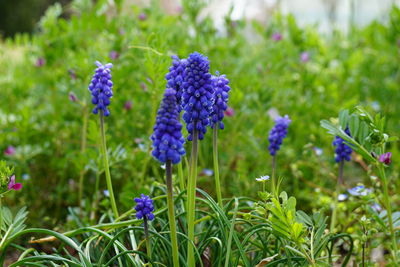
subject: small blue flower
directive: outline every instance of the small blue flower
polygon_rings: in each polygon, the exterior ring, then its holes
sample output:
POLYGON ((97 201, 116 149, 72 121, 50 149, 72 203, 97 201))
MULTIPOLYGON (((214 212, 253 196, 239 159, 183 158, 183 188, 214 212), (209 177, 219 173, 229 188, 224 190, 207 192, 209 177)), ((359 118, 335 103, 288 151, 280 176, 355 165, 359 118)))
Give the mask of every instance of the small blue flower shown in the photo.
POLYGON ((154 218, 154 214, 152 213, 154 210, 153 200, 150 197, 143 194, 142 193, 140 198, 136 198, 134 199, 137 204, 135 208, 136 212, 136 215, 137 219, 141 219, 144 217, 145 217, 150 220, 153 220, 154 218))
POLYGON ((179 59, 179 57, 175 55, 171 57, 173 61, 172 60, 172 65, 169 69, 169 73, 164 77, 167 81, 167 87, 174 89, 176 91, 176 95, 178 108, 179 113, 182 109, 182 105, 181 107, 183 88, 182 88, 184 77, 184 71, 186 67, 187 63, 187 59, 179 59))
MULTIPOLYGON (((336 136, 333 142, 333 146, 335 146, 336 147, 335 152, 335 160, 336 162, 340 162, 345 160, 350 162, 352 150, 350 146, 348 146, 344 140, 338 136, 336 136)), ((347 127, 345 131, 348 136, 352 136, 350 134, 350 131, 347 127)))
POLYGON ((367 188, 366 189, 364 185, 360 185, 353 188, 347 190, 349 193, 350 194, 354 196, 365 196, 371 193, 372 191, 371 189, 367 188))
POLYGON ((211 74, 209 72, 209 63, 208 58, 199 53, 195 52, 189 55, 184 72, 184 76, 182 101, 182 106, 184 110, 184 113, 182 117, 186 124, 186 127, 189 134, 187 138, 190 142, 192 140, 194 128, 198 131, 198 138, 202 140, 207 130, 207 128, 210 124, 210 119, 209 119, 213 109, 214 99, 214 90, 212 84, 211 74))
POLYGON ((185 154, 185 151, 183 146, 185 141, 182 135, 182 125, 179 121, 179 114, 176 99, 176 91, 170 88, 166 88, 165 94, 157 114, 156 121, 151 139, 153 142, 153 148, 152 155, 158 160, 163 163, 169 160, 174 164, 180 163, 181 156, 185 154))
POLYGON ((214 175, 214 171, 210 169, 204 168, 201 173, 200 175, 209 176, 210 176, 214 175))
POLYGON ((96 61, 97 68, 93 76, 90 84, 88 88, 92 95, 92 104, 96 105, 92 112, 97 115, 99 111, 103 112, 104 116, 109 116, 110 113, 107 107, 110 105, 110 99, 113 95, 112 88, 113 84, 111 80, 111 70, 112 64, 110 63, 103 65, 98 61, 96 61))
POLYGON ((214 88, 214 101, 213 110, 210 117, 211 119, 211 127, 213 128, 215 124, 219 124, 219 129, 224 129, 224 124, 222 121, 224 117, 224 112, 227 110, 228 106, 227 104, 229 95, 228 94, 230 90, 229 84, 229 80, 227 79, 225 75, 220 75, 217 71, 216 76, 212 77, 213 84, 214 88))
POLYGON ((103 192, 104 196, 109 197, 110 195, 109 190, 103 190, 103 192))
POLYGON ((270 144, 268 148, 270 152, 271 157, 272 156, 276 155, 277 151, 279 150, 284 138, 285 138, 288 132, 288 127, 291 122, 287 114, 283 117, 278 117, 275 121, 275 125, 270 132, 269 137, 268 139, 270 144))

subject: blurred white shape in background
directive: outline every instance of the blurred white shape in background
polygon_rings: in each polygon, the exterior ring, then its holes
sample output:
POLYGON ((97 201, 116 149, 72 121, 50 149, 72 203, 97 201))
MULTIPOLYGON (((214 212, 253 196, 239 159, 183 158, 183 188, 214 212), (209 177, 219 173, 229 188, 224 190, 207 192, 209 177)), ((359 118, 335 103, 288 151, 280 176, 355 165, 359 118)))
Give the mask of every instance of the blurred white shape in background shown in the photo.
MULTIPOLYGON (((256 20, 262 23, 267 23, 272 17, 274 12, 279 11, 285 14, 293 14, 296 18, 300 26, 304 26, 312 24, 317 24, 320 32, 327 33, 336 28, 345 31, 347 31, 352 23, 359 25, 365 25, 376 19, 381 20, 387 18, 391 7, 394 4, 400 6, 400 0, 203 0, 206 4, 205 8, 199 13, 198 22, 208 16, 213 19, 216 27, 220 33, 224 34, 224 18, 231 12, 230 16, 232 20, 244 19, 248 21, 256 20)), ((182 8, 181 0, 160 0, 161 6, 168 14, 176 14, 180 12, 182 8)), ((133 4, 138 4, 144 6, 150 6, 151 0, 127 0, 126 3, 133 4)))

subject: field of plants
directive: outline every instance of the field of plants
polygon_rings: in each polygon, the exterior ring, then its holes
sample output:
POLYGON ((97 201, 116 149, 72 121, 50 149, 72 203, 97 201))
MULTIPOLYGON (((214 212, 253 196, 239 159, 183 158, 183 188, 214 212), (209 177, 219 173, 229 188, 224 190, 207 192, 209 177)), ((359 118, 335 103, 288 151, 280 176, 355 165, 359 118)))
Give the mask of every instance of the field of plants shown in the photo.
POLYGON ((348 33, 334 31, 329 35, 320 35, 315 26, 299 27, 294 16, 277 14, 266 25, 253 21, 225 19, 224 30, 216 29, 211 19, 197 20, 204 2, 184 0, 176 15, 168 15, 155 3, 147 8, 124 5, 123 1, 74 0, 68 5, 55 4, 46 11, 33 34, 20 34, 0 41, 0 150, 0 266, 245 266, 400 266, 400 149, 398 138, 400 131, 400 8, 393 6, 384 21, 375 21, 364 27, 352 26, 348 33))

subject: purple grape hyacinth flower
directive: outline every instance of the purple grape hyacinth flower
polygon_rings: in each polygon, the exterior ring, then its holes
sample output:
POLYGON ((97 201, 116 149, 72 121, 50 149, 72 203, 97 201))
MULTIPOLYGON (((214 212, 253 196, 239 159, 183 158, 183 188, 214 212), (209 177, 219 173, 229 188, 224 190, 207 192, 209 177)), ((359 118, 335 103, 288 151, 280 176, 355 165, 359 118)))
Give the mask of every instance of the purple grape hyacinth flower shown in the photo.
POLYGON ((229 84, 229 80, 227 79, 225 75, 221 75, 217 72, 215 77, 214 75, 212 78, 214 89, 214 103, 212 112, 210 116, 211 122, 211 128, 213 128, 215 124, 219 124, 219 129, 224 129, 224 124, 222 121, 224 117, 224 112, 227 110, 228 106, 227 104, 229 95, 228 94, 230 90, 229 84))
POLYGON ((110 99, 113 95, 112 88, 113 84, 111 80, 111 72, 112 64, 110 63, 103 65, 98 61, 96 61, 97 68, 89 86, 89 90, 92 95, 92 103, 97 106, 93 110, 93 114, 98 114, 98 111, 103 112, 104 116, 109 116, 110 113, 107 107, 110 105, 110 99))
MULTIPOLYGON (((336 136, 333 142, 333 146, 335 146, 336 147, 335 152, 335 160, 336 162, 340 162, 345 160, 350 162, 352 150, 350 146, 346 144, 346 143, 343 139, 338 136, 336 136)), ((349 136, 351 136, 349 128, 346 128, 345 133, 349 136)))
POLYGON ((391 159, 392 153, 390 152, 386 152, 388 153, 384 153, 379 156, 379 161, 387 165, 390 165, 391 161, 391 159))
POLYGON ((214 90, 212 84, 211 74, 209 72, 209 62, 208 58, 197 52, 190 54, 187 60, 187 64, 184 73, 182 104, 184 111, 182 118, 186 123, 186 127, 189 133, 187 140, 192 141, 194 129, 198 130, 198 139, 202 140, 207 130, 207 128, 210 124, 210 115, 213 109, 214 97, 214 90))
POLYGON ((153 220, 154 218, 154 214, 152 213, 154 210, 153 200, 148 196, 143 194, 142 193, 140 198, 136 198, 134 199, 137 204, 135 208, 136 212, 136 217, 137 219, 141 219, 145 217, 149 220, 153 220))
POLYGON ((158 160, 163 163, 169 160, 174 164, 180 163, 181 157, 185 152, 183 145, 185 141, 182 135, 182 125, 179 120, 179 115, 176 97, 176 90, 169 88, 167 88, 157 114, 156 121, 151 139, 153 142, 153 148, 152 155, 158 160))
POLYGON ((182 109, 182 104, 181 106, 183 89, 182 87, 183 83, 183 75, 187 64, 187 60, 185 59, 180 59, 178 56, 174 55, 170 58, 172 58, 172 65, 169 69, 169 73, 166 74, 165 78, 167 81, 167 87, 174 89, 176 91, 176 95, 178 108, 179 113, 182 109))
POLYGON ((270 132, 269 137, 268 139, 270 144, 268 148, 271 156, 275 156, 288 132, 288 127, 291 122, 288 115, 283 116, 285 117, 278 117, 275 121, 275 125, 270 132))

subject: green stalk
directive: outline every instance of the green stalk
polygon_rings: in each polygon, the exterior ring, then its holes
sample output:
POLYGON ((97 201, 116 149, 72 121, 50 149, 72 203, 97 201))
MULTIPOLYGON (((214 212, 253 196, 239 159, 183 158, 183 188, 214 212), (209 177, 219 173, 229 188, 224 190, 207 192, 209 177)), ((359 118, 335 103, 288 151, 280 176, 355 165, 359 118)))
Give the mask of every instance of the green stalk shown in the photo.
POLYGON ((170 160, 167 160, 166 165, 166 176, 167 194, 168 216, 170 228, 170 235, 172 246, 173 266, 175 267, 179 267, 179 263, 177 237, 176 223, 174 209, 173 189, 172 178, 172 164, 170 160))
POLYGON ((219 174, 218 155, 218 146, 217 142, 218 134, 218 130, 217 125, 214 124, 213 133, 213 156, 214 172, 215 182, 217 198, 219 206, 223 209, 223 205, 222 198, 220 182, 219 174))
MULTIPOLYGON (((81 139, 81 154, 84 154, 86 147, 87 131, 88 117, 87 106, 85 105, 83 109, 83 113, 84 113, 82 130, 81 139)), ((80 173, 79 182, 79 201, 78 206, 82 209, 81 204, 82 206, 83 192, 83 183, 85 171, 85 169, 83 168, 80 173)))
POLYGON ((3 216, 2 201, 2 195, 0 195, 0 237, 2 237, 2 230, 3 220, 3 216))
MULTIPOLYGON (((151 260, 151 247, 150 243, 148 227, 148 222, 146 214, 143 218, 144 224, 145 241, 146 243, 146 250, 149 261, 151 260)), ((149 263, 149 266, 151 266, 151 263, 149 263)))
POLYGON ((198 147, 198 131, 194 128, 193 134, 192 147, 190 163, 190 173, 188 183, 188 191, 187 195, 188 201, 187 215, 188 231, 188 240, 189 238, 188 247, 188 255, 187 262, 189 267, 194 267, 195 265, 194 249, 191 242, 195 243, 195 235, 194 231, 195 223, 195 207, 196 187, 197 169, 198 147))
POLYGON ((333 233, 336 221, 337 214, 338 196, 340 185, 343 184, 343 174, 344 160, 341 160, 339 164, 339 171, 337 183, 336 188, 336 190, 334 194, 334 203, 331 220, 330 229, 330 233, 333 233))
POLYGON ((272 178, 271 180, 272 188, 271 192, 272 190, 273 195, 275 195, 276 187, 276 155, 275 155, 273 156, 272 157, 272 178))
POLYGON ((117 208, 114 196, 112 185, 110 172, 109 167, 107 152, 106 142, 104 124, 104 118, 103 111, 100 111, 100 127, 102 143, 102 150, 104 165, 104 167, 106 178, 107 187, 110 195, 110 200, 112 208, 115 218, 119 217, 117 208))
POLYGON ((177 164, 178 168, 178 173, 179 177, 180 189, 181 192, 185 190, 185 181, 184 179, 182 161, 181 161, 177 164))
POLYGON ((386 207, 388 219, 390 234, 391 234, 392 248, 392 256, 395 263, 396 264, 398 263, 397 254, 398 249, 397 244, 394 228, 393 227, 392 210, 390 202, 390 198, 388 188, 388 183, 385 172, 383 163, 379 163, 378 168, 378 169, 382 182, 384 202, 386 207))

